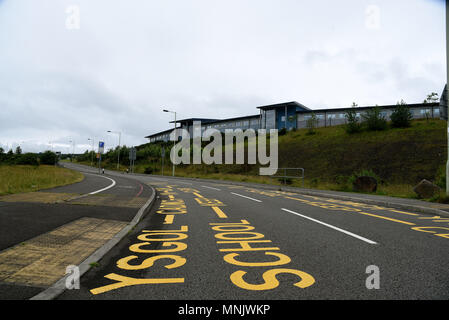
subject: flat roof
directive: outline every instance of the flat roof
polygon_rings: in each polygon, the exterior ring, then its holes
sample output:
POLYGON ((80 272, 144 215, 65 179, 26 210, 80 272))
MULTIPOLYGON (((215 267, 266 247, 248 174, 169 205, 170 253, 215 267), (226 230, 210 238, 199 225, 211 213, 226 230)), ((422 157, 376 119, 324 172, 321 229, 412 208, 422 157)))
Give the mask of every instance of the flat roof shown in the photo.
POLYGON ((207 124, 212 124, 221 122, 232 121, 245 119, 250 118, 260 117, 260 115, 258 114, 254 115, 244 116, 239 117, 229 118, 221 120, 214 121, 207 124))
POLYGON ((292 102, 288 102, 276 104, 262 106, 256 107, 259 109, 265 110, 269 109, 280 108, 285 108, 285 106, 293 106, 302 108, 306 110, 310 110, 310 109, 303 105, 295 101, 290 101, 292 102))
POLYGON ((173 128, 171 129, 170 129, 156 133, 145 137, 146 138, 151 138, 155 136, 157 136, 168 133, 174 130, 174 128, 173 128))
MULTIPOLYGON (((333 108, 309 110, 299 111, 295 111, 298 113, 306 113, 333 112, 339 112, 349 110, 354 107, 347 107, 345 108, 333 108)), ((377 107, 378 107, 382 109, 392 109, 397 107, 397 105, 384 105, 380 106, 366 106, 358 107, 360 106, 355 107, 355 109, 362 110, 371 109, 377 107)), ((439 106, 439 103, 417 103, 415 104, 407 104, 407 106, 412 107, 420 107, 425 106, 434 107, 439 106)))
MULTIPOLYGON (((176 123, 180 123, 180 124, 193 122, 196 121, 200 121, 204 123, 207 123, 215 121, 220 121, 220 119, 201 118, 200 118, 189 118, 185 119, 177 120, 176 123)), ((168 123, 175 123, 175 121, 171 121, 168 123)))

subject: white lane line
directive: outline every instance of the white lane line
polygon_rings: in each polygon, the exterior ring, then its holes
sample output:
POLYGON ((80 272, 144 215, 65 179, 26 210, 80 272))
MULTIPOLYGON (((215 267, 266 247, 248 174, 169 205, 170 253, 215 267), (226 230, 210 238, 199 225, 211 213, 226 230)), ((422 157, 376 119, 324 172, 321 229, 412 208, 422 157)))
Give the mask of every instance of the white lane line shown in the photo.
POLYGON ((203 185, 202 187, 214 190, 219 191, 220 191, 222 190, 217 188, 206 186, 203 185))
POLYGON ((338 231, 346 234, 353 237, 366 242, 370 244, 377 244, 377 243, 373 241, 355 234, 337 227, 331 225, 315 219, 309 217, 298 213, 288 209, 282 208, 282 210, 296 215, 312 221, 323 225, 338 231))
POLYGON ((235 194, 234 195, 249 199, 257 202, 263 202, 260 200, 256 199, 246 196, 242 195, 237 193, 231 192, 231 194, 235 194))
POLYGON ((106 187, 96 191, 89 193, 89 195, 93 195, 107 190, 115 186, 116 185, 116 181, 108 177, 102 176, 100 176, 100 177, 108 179, 112 181, 112 184, 106 187))

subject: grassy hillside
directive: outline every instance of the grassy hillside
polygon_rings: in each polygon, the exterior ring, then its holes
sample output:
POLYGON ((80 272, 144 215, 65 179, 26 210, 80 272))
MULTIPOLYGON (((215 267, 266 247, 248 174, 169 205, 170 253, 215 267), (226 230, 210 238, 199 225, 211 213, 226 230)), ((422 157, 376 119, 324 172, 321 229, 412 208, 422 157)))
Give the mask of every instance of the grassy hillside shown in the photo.
MULTIPOLYGON (((446 122, 441 120, 415 120, 410 128, 399 129, 391 128, 384 131, 365 131, 349 135, 343 126, 316 129, 316 134, 310 134, 307 129, 293 131, 279 137, 279 167, 304 168, 306 177, 305 186, 311 188, 352 191, 352 181, 357 174, 364 173, 375 176, 380 183, 377 193, 397 196, 414 197, 412 189, 420 180, 427 179, 444 186, 443 174, 447 155, 446 122)), ((181 165, 176 167, 176 175, 181 176, 279 184, 276 179, 258 176, 258 165, 181 165)), ((139 152, 143 153, 146 148, 161 148, 156 145, 143 145, 138 148, 138 160, 135 172, 161 174, 161 159, 157 150, 147 156, 139 158, 139 152)), ((171 175, 171 165, 166 151, 164 174, 171 175)), ((107 168, 115 169, 115 161, 105 163, 107 168)), ((293 180, 293 185, 299 186, 300 182, 293 180)))
POLYGON ((290 133, 280 138, 279 148, 280 160, 280 166, 305 168, 307 177, 311 179, 318 179, 330 182, 340 182, 342 177, 349 176, 362 170, 371 170, 382 180, 388 183, 407 183, 414 184, 425 178, 431 180, 435 179, 440 166, 444 165, 447 158, 447 151, 446 122, 438 119, 433 121, 414 121, 412 127, 403 129, 389 129, 384 131, 364 132, 353 134, 347 134, 342 126, 318 129, 316 135, 307 135, 307 131, 303 130, 290 133))
POLYGON ((39 166, 17 165, 0 165, 0 195, 3 195, 15 193, 35 191, 73 183, 82 181, 84 177, 81 173, 68 169, 44 165, 39 166))

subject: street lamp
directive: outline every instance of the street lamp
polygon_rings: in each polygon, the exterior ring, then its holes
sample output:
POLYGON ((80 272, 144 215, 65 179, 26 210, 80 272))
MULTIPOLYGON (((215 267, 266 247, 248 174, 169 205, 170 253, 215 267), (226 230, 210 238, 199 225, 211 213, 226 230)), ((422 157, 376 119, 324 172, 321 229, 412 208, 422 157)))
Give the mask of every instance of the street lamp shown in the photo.
MULTIPOLYGON (((75 146, 75 142, 71 140, 70 139, 69 143, 72 143, 72 149, 71 162, 73 161, 74 151, 75 146)), ((70 150, 69 151, 70 153, 70 150)))
MULTIPOLYGON (((163 112, 172 113, 174 113, 175 120, 174 123, 174 133, 175 137, 173 141, 173 150, 175 153, 175 145, 177 138, 176 132, 177 134, 176 127, 176 112, 164 109, 163 112)), ((172 161, 173 165, 172 172, 172 176, 175 176, 175 166, 174 161, 172 161)))
POLYGON ((121 138, 121 132, 117 131, 113 131, 109 130, 106 132, 111 133, 119 134, 117 135, 119 136, 118 155, 117 168, 119 171, 120 161, 120 154, 121 138))
MULTIPOLYGON (((449 91, 449 56, 449 25, 449 0, 446 0, 446 63, 447 75, 446 90, 449 91)), ((447 110, 448 120, 448 134, 447 132, 448 138, 448 157, 446 167, 446 193, 449 197, 449 106, 447 106, 446 105, 448 112, 447 110)), ((445 103, 447 104, 449 105, 449 103, 445 103)))
POLYGON ((92 142, 91 160, 91 166, 93 166, 94 149, 94 139, 88 138, 89 139, 87 140, 92 142))

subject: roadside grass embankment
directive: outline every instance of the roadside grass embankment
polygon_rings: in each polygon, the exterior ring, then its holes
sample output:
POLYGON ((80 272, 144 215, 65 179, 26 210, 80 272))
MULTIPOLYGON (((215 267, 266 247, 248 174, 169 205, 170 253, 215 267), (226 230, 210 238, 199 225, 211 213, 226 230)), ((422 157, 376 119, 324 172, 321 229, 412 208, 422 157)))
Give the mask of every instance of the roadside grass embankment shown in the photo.
POLYGON ((64 168, 46 165, 35 166, 25 165, 0 165, 0 196, 11 194, 36 191, 70 184, 82 181, 84 177, 82 174, 76 171, 64 168))

